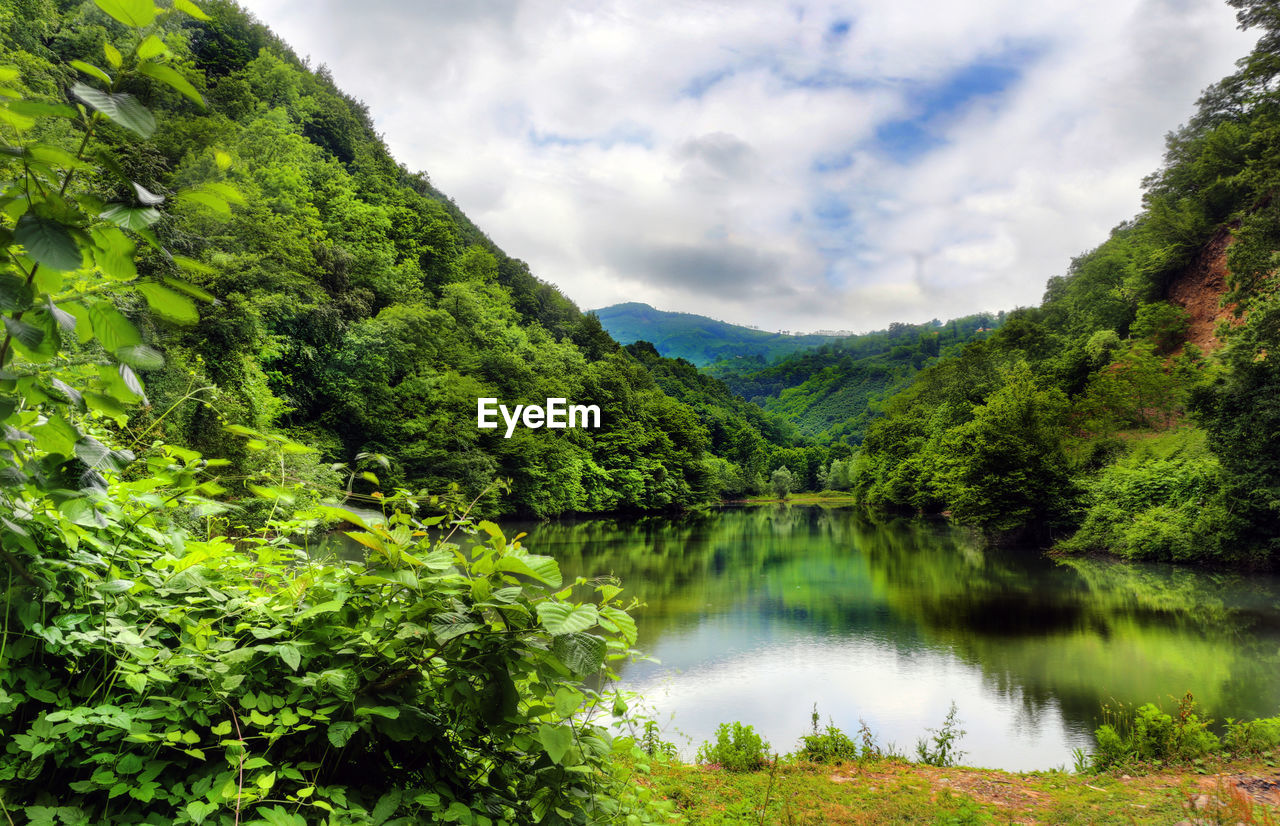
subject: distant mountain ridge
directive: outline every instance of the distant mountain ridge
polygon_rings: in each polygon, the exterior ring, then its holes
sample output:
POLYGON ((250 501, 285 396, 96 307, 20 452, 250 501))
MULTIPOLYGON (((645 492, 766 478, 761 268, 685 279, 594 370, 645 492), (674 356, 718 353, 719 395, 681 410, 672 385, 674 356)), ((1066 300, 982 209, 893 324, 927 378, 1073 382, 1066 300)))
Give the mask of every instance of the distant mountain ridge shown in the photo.
POLYGON ((696 314, 662 311, 640 302, 626 302, 593 311, 606 331, 620 343, 626 345, 640 340, 649 341, 662 356, 683 359, 701 367, 723 360, 739 357, 763 360, 767 363, 788 355, 837 340, 843 336, 818 334, 796 335, 773 333, 720 321, 696 314))

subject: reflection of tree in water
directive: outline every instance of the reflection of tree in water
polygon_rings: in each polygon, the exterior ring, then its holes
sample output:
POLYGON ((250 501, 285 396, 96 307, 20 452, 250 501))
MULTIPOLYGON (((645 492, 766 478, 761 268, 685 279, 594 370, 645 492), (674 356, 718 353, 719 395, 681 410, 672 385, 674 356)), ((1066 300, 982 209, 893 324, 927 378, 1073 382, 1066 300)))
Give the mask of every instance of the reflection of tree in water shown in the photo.
POLYGON ((1175 568, 1079 559, 1055 562, 1034 551, 983 549, 969 533, 917 519, 877 523, 851 509, 783 505, 732 509, 707 514, 543 523, 529 528, 531 548, 558 557, 567 576, 613 574, 648 607, 639 612, 641 647, 654 647, 664 635, 699 623, 710 613, 747 612, 764 622, 795 625, 816 636, 873 637, 909 657, 922 646, 949 651, 982 670, 992 690, 1021 699, 1031 717, 1056 704, 1076 730, 1092 730, 1102 702, 1138 703, 1192 692, 1214 716, 1261 716, 1280 711, 1280 691, 1275 682, 1280 634, 1276 580, 1175 568))

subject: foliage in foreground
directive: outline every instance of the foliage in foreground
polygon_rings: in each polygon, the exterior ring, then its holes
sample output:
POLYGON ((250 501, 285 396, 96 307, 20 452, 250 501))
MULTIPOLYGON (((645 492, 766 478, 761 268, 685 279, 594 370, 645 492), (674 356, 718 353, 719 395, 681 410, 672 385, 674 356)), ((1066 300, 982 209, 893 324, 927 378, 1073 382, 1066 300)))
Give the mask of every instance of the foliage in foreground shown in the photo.
MULTIPOLYGON (((0 119, 22 139, 6 146, 0 260, 0 586, 0 815, 13 826, 128 824, 487 824, 644 822, 650 810, 644 787, 625 781, 644 755, 626 735, 626 703, 586 687, 586 679, 608 680, 611 662, 633 655, 636 630, 613 582, 563 582, 555 560, 530 553, 494 526, 453 511, 419 516, 420 496, 378 493, 380 512, 325 505, 283 520, 292 500, 312 496, 285 483, 286 466, 311 449, 281 437, 235 428, 279 476, 247 483, 266 505, 260 531, 215 532, 230 521, 219 478, 228 464, 138 433, 125 450, 127 412, 146 395, 136 370, 157 369, 165 361, 117 305, 150 322, 139 303, 173 323, 194 323, 204 292, 173 274, 182 263, 152 231, 166 197, 128 178, 112 183, 113 203, 79 186, 125 173, 96 135, 149 137, 157 124, 136 92, 148 77, 201 104, 202 96, 173 64, 159 24, 177 11, 206 18, 189 0, 160 9, 150 0, 97 0, 125 36, 102 47, 110 72, 83 61, 75 66, 98 85, 75 84, 79 107, 9 95, 0 105, 0 119), (302 540, 336 519, 366 554, 358 561, 324 558, 302 540), (59 147, 75 135, 77 152, 59 147)), ((239 193, 216 178, 230 162, 210 151, 211 180, 176 193, 175 199, 227 214, 239 193)), ((0 82, 16 81, 17 70, 0 67, 0 82)))

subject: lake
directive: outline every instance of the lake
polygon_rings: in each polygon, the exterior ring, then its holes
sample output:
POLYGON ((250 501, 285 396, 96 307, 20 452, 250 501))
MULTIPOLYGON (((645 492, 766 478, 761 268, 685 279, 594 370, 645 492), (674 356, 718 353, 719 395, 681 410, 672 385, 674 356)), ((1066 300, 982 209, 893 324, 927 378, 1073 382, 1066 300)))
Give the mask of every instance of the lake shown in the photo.
POLYGON ((1032 549, 985 549, 973 535, 943 523, 916 520, 872 521, 854 508, 768 505, 670 517, 564 520, 526 524, 503 521, 508 536, 527 530, 529 550, 558 558, 566 577, 612 575, 647 606, 636 611, 641 649, 660 662, 629 663, 620 668, 621 687, 642 693, 668 739, 689 759, 721 722, 738 720, 752 725, 780 752, 794 751, 814 708, 852 736, 864 720, 881 742, 913 756, 916 740, 941 724, 953 700, 965 735, 959 743, 964 764, 1019 770, 1071 767, 1073 747, 1091 748, 1102 705, 1159 703, 1170 711, 1188 691, 1213 718, 1269 716, 1280 713, 1280 578, 1091 559, 1052 560, 1032 549))

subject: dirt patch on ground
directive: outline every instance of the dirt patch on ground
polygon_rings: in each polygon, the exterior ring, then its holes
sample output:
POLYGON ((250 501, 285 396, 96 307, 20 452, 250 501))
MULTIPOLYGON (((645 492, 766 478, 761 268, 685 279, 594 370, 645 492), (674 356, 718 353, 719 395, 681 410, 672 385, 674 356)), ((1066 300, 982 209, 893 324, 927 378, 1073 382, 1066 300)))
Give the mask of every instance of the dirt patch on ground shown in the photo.
POLYGON ((1234 240, 1229 225, 1220 228, 1205 246, 1178 276, 1169 285, 1167 296, 1169 300, 1187 309, 1191 316, 1188 341, 1207 353, 1221 345, 1215 333, 1220 319, 1234 319, 1232 312, 1233 306, 1221 307, 1221 300, 1227 289, 1227 251, 1234 240))

